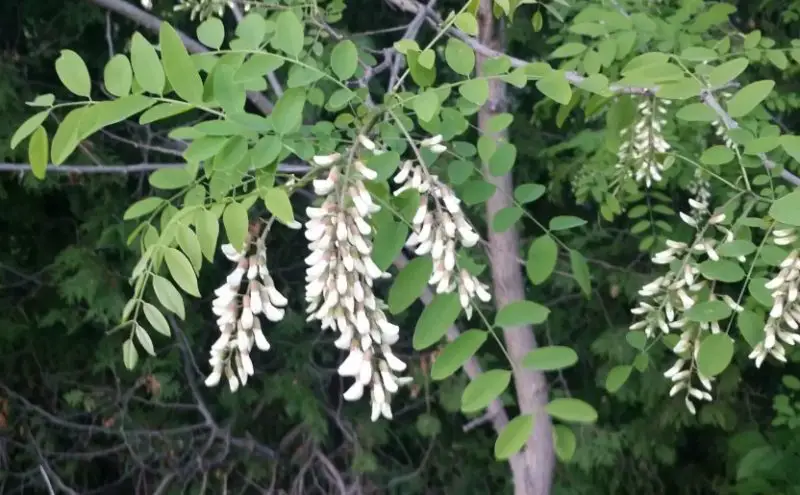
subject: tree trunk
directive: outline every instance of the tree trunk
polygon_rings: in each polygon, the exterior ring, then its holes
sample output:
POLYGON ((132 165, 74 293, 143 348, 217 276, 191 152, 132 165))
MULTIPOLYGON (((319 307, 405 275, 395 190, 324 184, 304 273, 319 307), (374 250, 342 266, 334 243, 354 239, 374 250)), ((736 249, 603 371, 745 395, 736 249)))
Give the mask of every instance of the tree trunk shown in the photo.
MULTIPOLYGON (((514 366, 514 378, 518 404, 522 414, 531 414, 534 418, 535 424, 533 433, 524 452, 511 460, 516 495, 546 495, 550 493, 555 462, 552 435, 552 424, 545 408, 548 397, 548 388, 544 373, 524 369, 521 365, 522 358, 537 346, 532 326, 506 327, 503 332, 505 344, 514 366)), ((488 234, 488 249, 496 307, 500 308, 513 302, 525 299, 524 279, 518 260, 521 244, 515 227, 501 233, 493 232, 490 227, 488 234)), ((496 21, 491 12, 491 0, 482 0, 479 12, 479 39, 484 45, 503 52, 503 22, 496 21)), ((496 114, 505 112, 507 105, 505 85, 495 77, 489 81, 489 98, 478 114, 479 129, 482 135, 490 135, 486 127, 489 120, 496 114)), ((498 177, 491 176, 484 163, 486 179, 497 187, 496 193, 487 201, 487 224, 491 225, 491 220, 499 210, 512 205, 513 181, 511 173, 498 177)), ((477 74, 481 77, 486 57, 478 55, 477 74)), ((499 141, 507 139, 508 134, 504 131, 493 136, 499 141)))

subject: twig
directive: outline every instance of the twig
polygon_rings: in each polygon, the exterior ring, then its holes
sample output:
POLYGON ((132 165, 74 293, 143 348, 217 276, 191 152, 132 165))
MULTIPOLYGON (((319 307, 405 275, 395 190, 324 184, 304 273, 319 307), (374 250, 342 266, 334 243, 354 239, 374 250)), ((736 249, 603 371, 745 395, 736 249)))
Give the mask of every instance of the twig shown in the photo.
POLYGON ((44 468, 43 465, 40 464, 38 468, 47 486, 48 492, 51 495, 55 495, 55 492, 44 468))

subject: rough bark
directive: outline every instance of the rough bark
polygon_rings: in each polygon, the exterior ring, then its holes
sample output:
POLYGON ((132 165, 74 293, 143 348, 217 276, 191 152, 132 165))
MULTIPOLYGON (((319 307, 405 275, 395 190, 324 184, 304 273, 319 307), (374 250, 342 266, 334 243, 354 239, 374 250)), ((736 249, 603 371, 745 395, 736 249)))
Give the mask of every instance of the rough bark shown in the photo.
MULTIPOLYGON (((548 387, 543 373, 525 369, 521 365, 522 357, 538 346, 531 326, 508 327, 503 330, 504 342, 514 365, 514 379, 518 404, 522 414, 534 415, 535 424, 533 433, 524 452, 524 462, 517 460, 512 465, 516 495, 546 495, 550 493, 555 462, 552 435, 552 424, 545 408, 548 397, 548 387)), ((520 266, 517 261, 520 251, 520 243, 517 230, 512 228, 502 233, 493 232, 490 228, 487 236, 489 261, 496 305, 500 308, 512 302, 525 299, 524 281, 520 266)), ((491 13, 491 0, 482 0, 479 12, 479 38, 481 43, 498 51, 503 51, 503 27, 501 22, 495 20, 491 13)), ((491 135, 486 130, 487 123, 493 116, 506 110, 507 102, 504 83, 493 77, 489 82, 489 98, 478 114, 479 129, 483 135, 491 135)), ((491 176, 484 165, 486 179, 497 187, 495 194, 489 199, 486 206, 488 224, 499 210, 512 205, 513 180, 511 173, 498 177, 491 176)), ((477 64, 478 76, 482 74, 486 57, 479 54, 477 64)), ((498 140, 507 139, 507 132, 493 135, 498 140)))

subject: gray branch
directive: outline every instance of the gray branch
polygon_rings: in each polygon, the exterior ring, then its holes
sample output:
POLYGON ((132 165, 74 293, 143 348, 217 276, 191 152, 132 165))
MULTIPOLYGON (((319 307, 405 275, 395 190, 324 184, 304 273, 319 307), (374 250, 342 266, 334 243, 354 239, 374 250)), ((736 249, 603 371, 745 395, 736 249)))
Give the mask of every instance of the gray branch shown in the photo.
MULTIPOLYGON (((148 173, 163 169, 186 167, 186 163, 148 163, 146 164, 124 165, 49 165, 47 169, 48 173, 104 174, 125 174, 148 173)), ((30 164, 24 163, 0 163, 0 172, 28 172, 31 168, 30 164)), ((303 164, 289 164, 287 163, 278 165, 278 171, 285 173, 304 173, 310 170, 310 166, 303 164)))

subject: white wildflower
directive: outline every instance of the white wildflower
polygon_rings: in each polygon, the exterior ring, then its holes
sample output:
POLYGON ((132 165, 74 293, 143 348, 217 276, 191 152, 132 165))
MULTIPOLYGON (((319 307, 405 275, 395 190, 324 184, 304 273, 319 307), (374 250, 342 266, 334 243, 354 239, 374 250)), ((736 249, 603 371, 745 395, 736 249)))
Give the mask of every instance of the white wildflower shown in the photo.
POLYGON ((259 350, 266 351, 270 349, 270 345, 263 332, 259 315, 263 314, 270 321, 276 322, 283 318, 288 300, 277 290, 268 270, 266 250, 264 239, 265 234, 256 239, 249 237, 243 250, 238 250, 231 244, 221 245, 221 251, 230 260, 236 263, 234 270, 227 276, 225 284, 215 290, 215 298, 212 302, 212 311, 218 317, 217 322, 221 335, 212 346, 209 360, 212 370, 204 383, 210 387, 216 386, 224 374, 231 390, 235 392, 241 385, 247 385, 248 377, 254 375, 254 369, 250 354, 254 344, 259 350))
MULTIPOLYGON (((391 398, 399 386, 409 382, 410 378, 397 376, 406 369, 406 364, 394 355, 391 346, 399 340, 399 327, 389 322, 383 311, 383 303, 373 293, 374 280, 387 276, 372 260, 371 228, 367 219, 380 208, 375 205, 363 182, 370 175, 359 161, 352 164, 357 173, 346 184, 337 167, 333 167, 325 179, 314 182, 315 192, 325 200, 319 207, 308 207, 306 212, 309 219, 304 226, 311 253, 306 257, 306 296, 308 321, 319 320, 323 329, 336 330, 339 335, 335 342, 337 348, 350 352, 337 371, 342 376, 351 377, 356 380, 343 394, 345 400, 354 401, 363 397, 365 388, 369 387, 373 422, 381 417, 392 419, 391 398), (350 200, 351 204, 342 203, 342 198, 350 200)), ((377 149, 375 143, 360 137, 361 145, 377 149)))
POLYGON ((622 142, 618 151, 618 159, 617 168, 624 170, 638 182, 643 184, 648 188, 661 181, 665 165, 658 155, 665 153, 672 148, 663 137, 663 128, 666 124, 667 105, 671 103, 667 100, 660 100, 653 97, 647 97, 637 106, 638 118, 630 128, 624 129, 621 133, 622 142))

